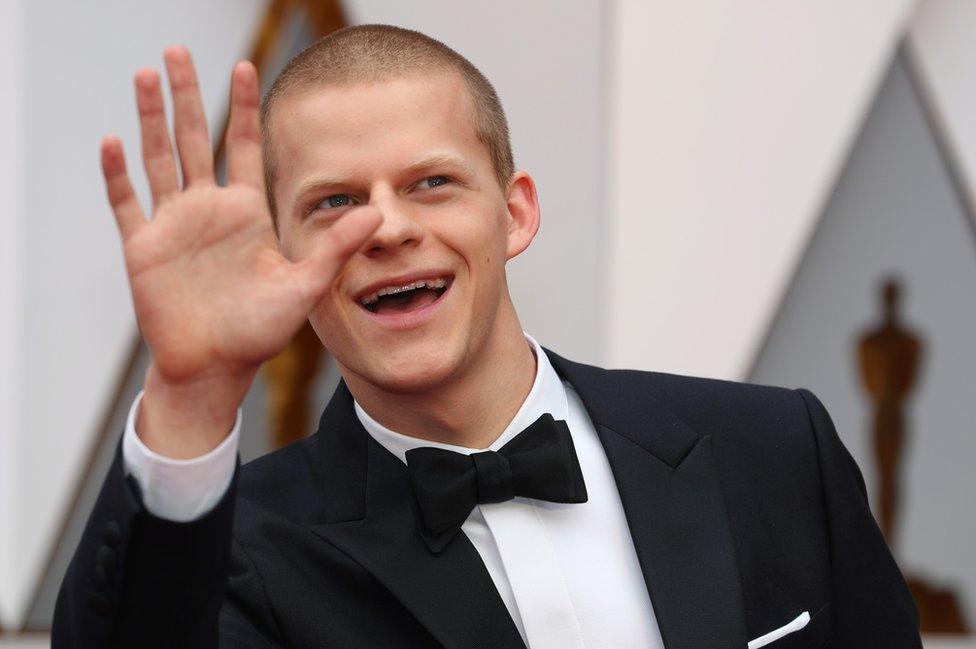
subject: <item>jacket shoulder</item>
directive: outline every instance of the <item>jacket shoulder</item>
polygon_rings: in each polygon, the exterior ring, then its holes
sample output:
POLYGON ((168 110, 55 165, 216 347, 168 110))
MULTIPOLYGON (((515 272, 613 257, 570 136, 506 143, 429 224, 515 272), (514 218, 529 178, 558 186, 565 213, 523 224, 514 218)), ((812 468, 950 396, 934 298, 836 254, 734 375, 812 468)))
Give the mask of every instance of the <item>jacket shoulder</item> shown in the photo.
POLYGON ((805 426, 810 422, 805 403, 797 391, 785 387, 655 372, 645 372, 630 370, 618 370, 624 374, 619 379, 634 382, 690 425, 696 423, 706 424, 720 420, 728 424, 745 423, 760 427, 779 426, 791 418, 799 418, 805 426))
POLYGON ((632 369, 606 369, 566 360, 550 352, 550 357, 559 374, 579 392, 594 419, 611 427, 616 423, 639 421, 655 409, 665 409, 700 435, 723 435, 746 429, 753 433, 769 430, 780 430, 791 425, 809 432, 810 419, 805 401, 797 390, 774 386, 632 369))

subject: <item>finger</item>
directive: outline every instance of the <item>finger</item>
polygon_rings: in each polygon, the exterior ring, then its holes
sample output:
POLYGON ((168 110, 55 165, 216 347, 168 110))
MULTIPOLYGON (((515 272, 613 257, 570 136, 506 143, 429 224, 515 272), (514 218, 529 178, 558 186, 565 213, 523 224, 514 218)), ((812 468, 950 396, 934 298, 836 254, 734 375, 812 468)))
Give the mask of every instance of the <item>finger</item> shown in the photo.
POLYGON ((101 145, 101 164, 105 180, 108 198, 114 212, 120 233, 124 241, 146 224, 144 215, 127 174, 123 148, 120 140, 115 135, 109 135, 104 138, 101 145))
POLYGON ((135 80, 136 94, 140 123, 143 162, 147 175, 154 204, 159 205, 168 197, 179 190, 179 181, 171 142, 168 131, 159 75, 155 70, 143 69, 136 73, 135 80))
POLYGON ((299 283, 303 286, 312 302, 316 302, 324 291, 330 286, 342 267, 355 252, 359 250, 380 225, 383 219, 379 211, 375 207, 365 206, 351 211, 340 219, 323 233, 322 240, 313 252, 295 265, 299 283))
POLYGON ((196 74, 189 51, 184 46, 171 46, 165 49, 164 56, 173 99, 174 113, 174 130, 185 186, 196 184, 214 182, 213 155, 210 145, 206 120, 196 74))
POLYGON ((261 139, 259 117, 259 100, 260 96, 257 71, 251 62, 241 61, 235 67, 232 74, 230 116, 227 133, 228 179, 229 183, 241 183, 249 185, 260 191, 264 190, 261 149, 261 139))

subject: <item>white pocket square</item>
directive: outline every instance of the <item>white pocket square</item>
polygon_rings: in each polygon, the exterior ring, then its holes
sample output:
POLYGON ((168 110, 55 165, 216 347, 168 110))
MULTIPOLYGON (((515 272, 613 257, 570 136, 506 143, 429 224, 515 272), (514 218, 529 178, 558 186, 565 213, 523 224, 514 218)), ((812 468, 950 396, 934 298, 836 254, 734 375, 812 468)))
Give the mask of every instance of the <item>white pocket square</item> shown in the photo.
POLYGON ((787 624, 748 642, 748 649, 759 649, 789 634, 802 629, 808 624, 811 618, 808 611, 805 611, 796 618, 787 624))

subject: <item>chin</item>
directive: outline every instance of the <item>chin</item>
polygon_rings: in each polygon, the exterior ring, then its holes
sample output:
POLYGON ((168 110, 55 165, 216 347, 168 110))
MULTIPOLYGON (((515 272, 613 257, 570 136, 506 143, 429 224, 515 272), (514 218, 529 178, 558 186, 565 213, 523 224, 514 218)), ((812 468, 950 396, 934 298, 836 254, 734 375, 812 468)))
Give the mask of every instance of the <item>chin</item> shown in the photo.
POLYGON ((439 341, 426 344, 416 344, 383 353, 372 350, 364 350, 345 359, 338 359, 343 376, 355 375, 356 379, 372 385, 381 390, 392 393, 420 393, 436 388, 456 375, 462 364, 463 356, 457 342, 453 344, 439 341))
POLYGON ((380 359, 380 363, 373 377, 367 377, 373 384, 388 392, 397 393, 423 392, 436 388, 455 375, 461 363, 458 355, 453 353, 443 345, 438 345, 436 349, 428 349, 406 350, 389 358, 380 359))

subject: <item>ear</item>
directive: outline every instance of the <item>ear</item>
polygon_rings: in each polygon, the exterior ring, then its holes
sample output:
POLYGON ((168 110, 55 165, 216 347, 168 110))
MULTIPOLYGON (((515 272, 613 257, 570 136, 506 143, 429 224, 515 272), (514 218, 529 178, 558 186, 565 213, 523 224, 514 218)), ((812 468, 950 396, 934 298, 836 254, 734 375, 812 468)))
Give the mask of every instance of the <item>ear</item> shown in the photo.
POLYGON ((509 183, 507 191, 508 231, 506 257, 511 259, 518 255, 526 249, 534 238, 540 225, 540 211, 535 183, 527 172, 520 171, 515 173, 509 183))

